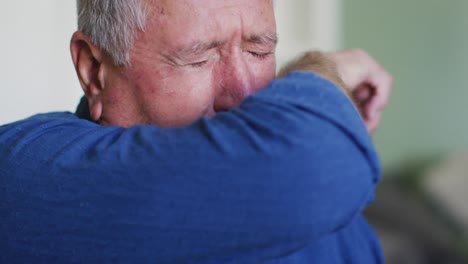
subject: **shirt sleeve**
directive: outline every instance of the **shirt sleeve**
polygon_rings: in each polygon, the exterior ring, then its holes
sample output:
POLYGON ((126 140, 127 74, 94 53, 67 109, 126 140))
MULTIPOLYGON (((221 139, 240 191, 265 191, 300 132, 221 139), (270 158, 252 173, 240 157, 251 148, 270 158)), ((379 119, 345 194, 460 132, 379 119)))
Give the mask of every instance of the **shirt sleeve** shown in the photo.
POLYGON ((154 126, 137 126, 126 129, 118 127, 104 127, 66 113, 40 115, 0 128, 0 232, 3 257, 24 258, 86 262, 92 260, 146 261, 158 259, 157 263, 183 263, 187 261, 253 258, 263 260, 287 254, 347 225, 371 201, 380 172, 376 153, 358 113, 350 101, 331 83, 313 74, 297 72, 273 82, 260 92, 248 98, 237 108, 219 114, 211 120, 201 119, 190 126, 179 128, 161 128, 154 126))

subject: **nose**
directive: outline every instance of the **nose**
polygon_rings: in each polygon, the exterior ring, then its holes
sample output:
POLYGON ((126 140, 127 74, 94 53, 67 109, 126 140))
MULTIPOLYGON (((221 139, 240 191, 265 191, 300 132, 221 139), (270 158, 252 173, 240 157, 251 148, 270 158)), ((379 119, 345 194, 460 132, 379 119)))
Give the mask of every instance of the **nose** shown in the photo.
POLYGON ((247 62, 242 51, 234 53, 228 57, 224 58, 224 62, 221 63, 219 73, 220 74, 219 78, 220 80, 214 103, 214 109, 216 112, 225 111, 238 106, 242 103, 242 101, 252 93, 254 85, 253 83, 254 77, 248 63, 247 62))

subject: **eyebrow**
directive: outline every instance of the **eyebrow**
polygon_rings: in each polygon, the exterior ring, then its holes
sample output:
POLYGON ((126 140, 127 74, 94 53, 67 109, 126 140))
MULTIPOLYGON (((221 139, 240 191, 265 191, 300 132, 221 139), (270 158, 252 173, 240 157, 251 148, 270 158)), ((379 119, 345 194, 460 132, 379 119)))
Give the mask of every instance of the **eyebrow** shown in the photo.
MULTIPOLYGON (((176 50, 174 53, 177 57, 182 58, 195 54, 200 54, 204 52, 224 45, 227 41, 216 41, 208 42, 196 41, 186 47, 181 48, 176 50)), ((247 39, 249 42, 257 44, 263 44, 276 46, 278 42, 278 38, 277 34, 269 33, 264 34, 256 34, 250 35, 247 39)), ((165 57, 174 62, 174 59, 166 55, 165 57)))
POLYGON ((278 41, 278 34, 268 33, 267 34, 255 35, 251 35, 248 39, 248 41, 253 43, 260 44, 277 45, 278 41))
MULTIPOLYGON (((195 42, 185 48, 180 49, 176 52, 179 54, 194 54, 201 53, 208 50, 220 47, 226 43, 226 41, 214 41, 210 42, 195 42)), ((277 45, 278 41, 278 37, 277 34, 269 33, 264 34, 256 34, 249 36, 247 40, 250 42, 258 44, 262 44, 277 45)))
POLYGON ((214 41, 212 42, 195 42, 190 45, 187 47, 179 49, 176 52, 178 55, 183 56, 187 55, 203 53, 204 52, 221 46, 225 43, 224 42, 218 41, 214 41))

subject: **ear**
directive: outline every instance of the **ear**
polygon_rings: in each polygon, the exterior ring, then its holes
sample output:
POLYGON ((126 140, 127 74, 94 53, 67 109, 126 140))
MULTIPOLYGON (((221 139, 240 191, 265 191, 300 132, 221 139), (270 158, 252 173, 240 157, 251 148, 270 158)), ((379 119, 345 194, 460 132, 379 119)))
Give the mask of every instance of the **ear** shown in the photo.
POLYGON ((105 74, 103 64, 103 58, 104 52, 92 42, 90 38, 80 31, 74 33, 71 40, 70 47, 73 62, 82 88, 88 100, 90 115, 93 120, 98 121, 102 114, 102 93, 105 87, 105 74))

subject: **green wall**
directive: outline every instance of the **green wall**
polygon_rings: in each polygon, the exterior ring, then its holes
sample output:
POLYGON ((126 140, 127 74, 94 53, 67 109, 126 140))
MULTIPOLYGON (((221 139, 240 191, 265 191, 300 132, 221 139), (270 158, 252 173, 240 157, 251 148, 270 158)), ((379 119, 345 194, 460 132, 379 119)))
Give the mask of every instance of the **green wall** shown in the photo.
POLYGON ((457 151, 468 151, 468 0, 458 0, 344 0, 344 44, 346 48, 360 47, 366 50, 391 72, 395 80, 394 89, 390 103, 385 111, 381 125, 374 138, 376 145, 385 168, 400 165, 404 162, 424 159, 457 151))

